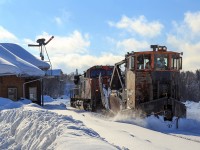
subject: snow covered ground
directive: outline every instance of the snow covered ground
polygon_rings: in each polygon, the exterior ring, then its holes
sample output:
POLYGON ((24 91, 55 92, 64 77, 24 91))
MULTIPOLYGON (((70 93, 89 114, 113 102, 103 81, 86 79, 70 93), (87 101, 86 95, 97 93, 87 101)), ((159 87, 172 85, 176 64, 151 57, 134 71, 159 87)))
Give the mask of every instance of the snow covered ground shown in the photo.
POLYGON ((185 150, 189 149, 196 150, 200 150, 200 103, 196 103, 189 101, 185 103, 187 107, 188 119, 179 119, 179 127, 177 130, 174 122, 165 122, 152 116, 143 119, 130 116, 119 115, 113 118, 96 113, 82 111, 69 107, 69 100, 65 97, 55 100, 47 96, 45 98, 45 105, 42 107, 32 103, 28 100, 24 100, 19 102, 14 102, 8 99, 0 98, 0 126, 1 130, 0 135, 0 149, 25 149, 56 149, 60 150, 67 149, 104 149, 111 149, 150 150, 148 149, 157 150, 167 150, 165 149, 174 150, 185 150))

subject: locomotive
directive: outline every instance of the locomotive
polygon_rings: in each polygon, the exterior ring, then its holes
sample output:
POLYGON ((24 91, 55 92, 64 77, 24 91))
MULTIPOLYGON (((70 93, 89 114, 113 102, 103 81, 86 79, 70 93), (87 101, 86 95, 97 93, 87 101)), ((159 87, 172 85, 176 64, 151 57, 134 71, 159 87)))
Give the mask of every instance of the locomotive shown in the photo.
POLYGON ((164 116, 164 119, 171 121, 174 116, 179 117, 186 117, 186 108, 184 104, 180 100, 180 71, 182 68, 182 53, 168 51, 166 46, 151 45, 152 51, 133 52, 125 54, 125 59, 120 62, 115 64, 112 75, 110 83, 111 92, 109 98, 110 108, 108 108, 114 112, 117 112, 123 110, 142 110, 143 113, 147 115, 151 115, 152 113, 156 115, 160 115, 164 116), (123 71, 122 69, 121 65, 124 65, 123 71))
POLYGON ((164 119, 171 121, 174 116, 180 118, 186 117, 186 107, 180 100, 181 97, 180 92, 180 71, 182 68, 182 53, 172 51, 168 51, 166 46, 151 45, 152 50, 150 51, 130 52, 125 55, 125 59, 117 63, 113 66, 94 66, 90 68, 82 75, 76 75, 74 78, 75 88, 71 92, 71 106, 81 108, 87 110, 95 111, 102 108, 107 110, 113 114, 120 112, 137 112, 138 110, 147 116, 153 114, 159 116, 159 115, 164 116, 164 119))
POLYGON ((74 77, 74 80, 75 86, 70 92, 70 103, 72 107, 75 107, 81 109, 92 111, 100 110, 104 108, 105 104, 102 100, 102 89, 108 90, 111 76, 113 71, 114 66, 103 66, 97 65, 90 68, 81 75, 76 74, 74 77))

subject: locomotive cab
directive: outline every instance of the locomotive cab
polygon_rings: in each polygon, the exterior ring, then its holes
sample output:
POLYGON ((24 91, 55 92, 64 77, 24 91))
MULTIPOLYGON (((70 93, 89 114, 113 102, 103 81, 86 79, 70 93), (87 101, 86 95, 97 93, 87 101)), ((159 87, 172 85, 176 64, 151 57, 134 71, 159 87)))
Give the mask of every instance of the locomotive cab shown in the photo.
POLYGON ((152 51, 135 52, 127 53, 124 60, 116 64, 113 73, 111 80, 111 89, 112 91, 110 97, 110 106, 113 111, 118 111, 124 109, 139 109, 146 113, 146 115, 155 114, 164 116, 166 120, 171 120, 173 116, 180 117, 186 117, 186 109, 184 105, 180 101, 179 78, 182 67, 182 54, 177 52, 167 51, 167 47, 165 46, 151 45, 152 51), (121 71, 120 67, 123 63, 125 67, 125 71, 121 71))

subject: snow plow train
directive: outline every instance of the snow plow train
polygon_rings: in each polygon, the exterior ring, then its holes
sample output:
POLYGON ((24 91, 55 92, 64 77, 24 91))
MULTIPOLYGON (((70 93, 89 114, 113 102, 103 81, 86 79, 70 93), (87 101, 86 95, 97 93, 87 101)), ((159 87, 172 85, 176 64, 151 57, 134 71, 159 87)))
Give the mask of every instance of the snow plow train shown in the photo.
POLYGON ((107 109, 109 104, 102 103, 102 98, 103 91, 100 90, 108 90, 111 76, 113 71, 114 66, 94 66, 90 68, 82 75, 75 74, 74 79, 75 87, 71 90, 70 95, 70 103, 72 107, 76 107, 77 108, 86 110, 93 111, 99 110, 105 108, 107 105, 107 109), (101 81, 99 80, 99 76, 101 76, 101 81))
MULTIPOLYGON (((151 45, 152 51, 133 52, 125 54, 125 59, 115 64, 114 68, 112 68, 112 75, 106 77, 106 83, 104 77, 100 74, 99 78, 97 75, 95 81, 99 88, 100 93, 93 90, 93 91, 89 91, 96 96, 94 100, 91 96, 90 103, 95 103, 90 106, 95 107, 91 110, 96 110, 99 104, 103 107, 112 112, 117 113, 121 111, 135 111, 139 110, 143 112, 143 114, 150 115, 152 114, 164 116, 164 119, 171 121, 174 116, 179 118, 182 117, 186 117, 186 108, 184 104, 180 101, 180 81, 179 83, 180 75, 180 71, 182 68, 182 53, 168 51, 166 46, 151 45), (98 93, 98 101, 96 98, 98 93)), ((72 106, 74 106, 74 102, 79 100, 72 97, 71 102, 72 106)), ((79 91, 83 90, 84 86, 79 86, 79 91)), ((83 103, 88 100, 82 99, 83 103)), ((87 80, 84 77, 83 80, 87 80)))

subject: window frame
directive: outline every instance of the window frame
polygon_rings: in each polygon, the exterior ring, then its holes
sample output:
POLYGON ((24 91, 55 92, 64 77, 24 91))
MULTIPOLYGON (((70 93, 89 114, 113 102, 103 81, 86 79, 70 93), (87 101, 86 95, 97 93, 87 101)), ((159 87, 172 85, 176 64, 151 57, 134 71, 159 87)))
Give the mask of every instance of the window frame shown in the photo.
POLYGON ((152 68, 151 63, 152 59, 151 55, 152 57, 152 54, 139 54, 136 56, 137 60, 136 58, 137 61, 136 66, 137 70, 151 70, 152 68), (146 68, 146 63, 149 62, 149 64, 150 68, 146 68), (140 59, 142 60, 138 60, 139 57, 142 57, 140 59), (144 63, 141 63, 142 62, 144 63))
POLYGON ((177 71, 182 69, 182 57, 178 56, 180 55, 175 54, 171 54, 171 64, 170 69, 173 70, 177 70, 177 71))
POLYGON ((7 91, 8 93, 8 98, 12 100, 17 100, 18 92, 17 91, 17 87, 8 87, 7 91), (10 90, 14 90, 14 92, 12 91, 8 91, 10 90), (14 97, 11 96, 14 95, 14 97), (10 93, 11 93, 11 94, 10 95, 10 93))
POLYGON ((159 70, 166 71, 164 70, 169 70, 169 63, 170 65, 169 60, 169 54, 165 53, 156 53, 158 54, 154 54, 154 70, 161 71, 159 70), (161 57, 162 58, 164 58, 165 65, 164 63, 164 66, 162 62, 161 65, 160 63, 161 67, 156 67, 158 66, 158 62, 160 62, 161 57), (158 59, 159 57, 160 59, 158 59))

